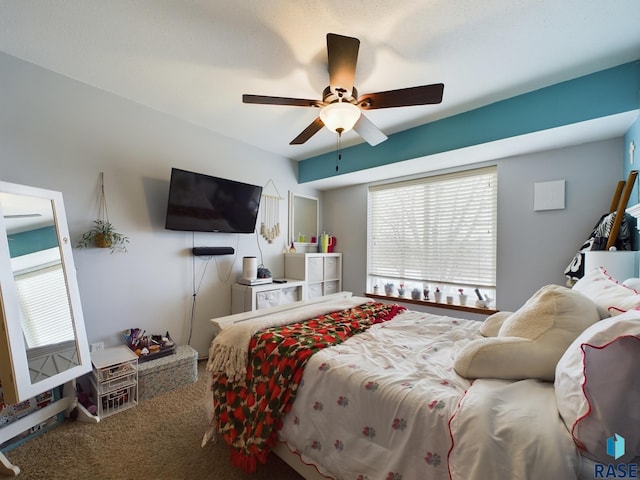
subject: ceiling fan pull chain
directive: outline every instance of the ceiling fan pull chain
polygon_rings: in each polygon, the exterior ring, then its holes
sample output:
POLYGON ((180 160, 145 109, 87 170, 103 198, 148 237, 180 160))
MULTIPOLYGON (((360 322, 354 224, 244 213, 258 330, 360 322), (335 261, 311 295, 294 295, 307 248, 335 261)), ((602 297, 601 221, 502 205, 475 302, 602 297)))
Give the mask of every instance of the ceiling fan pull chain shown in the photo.
POLYGON ((337 144, 337 148, 336 167, 335 169, 337 173, 339 170, 339 165, 338 163, 340 159, 341 161, 341 137, 342 129, 340 128, 336 130, 338 134, 337 144))

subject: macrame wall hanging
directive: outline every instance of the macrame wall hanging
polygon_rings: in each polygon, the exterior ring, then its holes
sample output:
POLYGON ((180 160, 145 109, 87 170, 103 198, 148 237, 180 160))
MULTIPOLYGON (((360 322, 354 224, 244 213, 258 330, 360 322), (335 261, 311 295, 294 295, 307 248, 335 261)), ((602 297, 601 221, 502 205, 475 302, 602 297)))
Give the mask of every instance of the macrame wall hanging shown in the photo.
POLYGON ((260 233, 271 244, 280 234, 280 225, 279 221, 280 217, 280 201, 283 200, 271 178, 263 188, 263 191, 261 203, 262 211, 260 233), (269 185, 270 183, 272 185, 276 195, 264 193, 269 185))

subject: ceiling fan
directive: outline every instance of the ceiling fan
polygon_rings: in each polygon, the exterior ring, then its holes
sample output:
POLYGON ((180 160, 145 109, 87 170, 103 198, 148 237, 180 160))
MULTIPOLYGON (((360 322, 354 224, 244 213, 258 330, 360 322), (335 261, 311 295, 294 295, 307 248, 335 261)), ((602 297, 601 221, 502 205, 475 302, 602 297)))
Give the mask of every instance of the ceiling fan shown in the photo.
POLYGON ((319 116, 294 139, 290 143, 290 145, 303 144, 325 126, 339 135, 352 129, 371 145, 376 145, 387 139, 386 135, 375 126, 361 111, 366 110, 441 103, 444 87, 442 83, 364 94, 359 97, 354 82, 357 59, 360 41, 356 38, 331 33, 327 35, 327 44, 329 79, 329 86, 324 89, 321 100, 243 94, 243 103, 310 107, 321 108, 319 116))

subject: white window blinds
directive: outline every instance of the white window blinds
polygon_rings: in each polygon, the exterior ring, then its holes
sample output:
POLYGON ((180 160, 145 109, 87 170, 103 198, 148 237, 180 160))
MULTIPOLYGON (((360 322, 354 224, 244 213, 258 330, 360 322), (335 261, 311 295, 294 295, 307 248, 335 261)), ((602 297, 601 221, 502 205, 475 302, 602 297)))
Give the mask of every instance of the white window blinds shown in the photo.
POLYGON ((26 273, 17 275, 15 279, 20 306, 24 336, 29 349, 76 339, 70 317, 69 303, 64 273, 62 264, 57 264, 26 273))
POLYGON ((473 170, 369 187, 368 249, 369 275, 386 278, 434 283, 495 287, 496 256, 497 196, 497 170, 495 166, 473 170))

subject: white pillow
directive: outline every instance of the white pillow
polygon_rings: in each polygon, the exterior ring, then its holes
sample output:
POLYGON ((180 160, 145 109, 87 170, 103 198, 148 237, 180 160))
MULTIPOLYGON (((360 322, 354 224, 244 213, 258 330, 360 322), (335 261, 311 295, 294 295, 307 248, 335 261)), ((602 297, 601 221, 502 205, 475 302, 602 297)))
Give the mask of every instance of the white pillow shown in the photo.
POLYGON ((638 371, 640 356, 640 311, 634 310, 621 315, 601 320, 584 331, 568 348, 557 364, 554 386, 559 413, 577 445, 584 455, 600 463, 632 462, 633 457, 640 457, 640 377, 638 371), (626 454, 617 460, 607 455, 607 439, 616 433, 625 439, 626 454))
POLYGON ((461 376, 468 378, 493 378, 511 380, 528 379, 530 378, 553 381, 557 362, 574 339, 588 327, 599 319, 596 305, 586 297, 565 287, 557 285, 548 285, 541 288, 516 312, 493 317, 490 326, 485 333, 494 333, 496 327, 500 327, 496 335, 471 341, 457 353, 454 363, 454 370, 461 376))
POLYGON ((601 319, 620 314, 640 306, 640 293, 632 288, 626 287, 611 276, 607 272, 603 267, 599 267, 587 273, 579 280, 575 284, 572 289, 579 292, 592 300, 596 303, 601 319))

